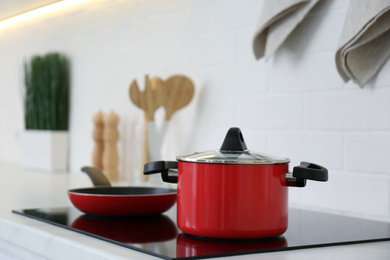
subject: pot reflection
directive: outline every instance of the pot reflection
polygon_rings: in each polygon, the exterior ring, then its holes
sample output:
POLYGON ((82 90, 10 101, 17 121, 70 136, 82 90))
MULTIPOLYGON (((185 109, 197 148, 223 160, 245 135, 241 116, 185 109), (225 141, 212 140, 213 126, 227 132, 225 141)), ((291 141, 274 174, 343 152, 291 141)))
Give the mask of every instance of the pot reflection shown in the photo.
POLYGON ((273 238, 256 240, 220 240, 206 239, 198 238, 186 235, 182 233, 177 237, 177 246, 176 251, 177 257, 190 257, 210 255, 217 254, 221 254, 234 253, 248 251, 255 251, 268 250, 278 248, 283 248, 287 247, 288 243, 284 236, 281 236, 273 238))
POLYGON ((160 242, 170 240, 176 238, 178 234, 178 231, 175 224, 168 216, 163 215, 136 217, 106 217, 86 215, 82 215, 73 222, 71 226, 76 229, 114 240, 124 243, 141 243, 160 242))

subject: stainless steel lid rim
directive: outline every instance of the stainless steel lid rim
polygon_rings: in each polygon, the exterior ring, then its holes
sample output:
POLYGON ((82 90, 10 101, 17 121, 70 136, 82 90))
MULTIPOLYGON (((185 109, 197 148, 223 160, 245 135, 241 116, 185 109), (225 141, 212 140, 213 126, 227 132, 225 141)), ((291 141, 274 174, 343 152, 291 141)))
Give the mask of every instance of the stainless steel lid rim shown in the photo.
POLYGON ((243 166, 248 165, 265 165, 263 166, 270 165, 282 165, 290 163, 288 162, 290 161, 277 163, 275 162, 261 162, 253 163, 236 161, 232 161, 216 162, 198 161, 190 161, 180 160, 178 159, 179 162, 188 163, 208 164, 229 165, 239 165, 243 166))
POLYGON ((183 156, 177 156, 176 159, 182 162, 203 163, 210 164, 226 164, 249 165, 268 165, 283 164, 287 164, 291 161, 287 158, 275 156, 263 153, 256 152, 248 150, 242 151, 213 150, 198 153, 194 153, 189 155, 183 156))

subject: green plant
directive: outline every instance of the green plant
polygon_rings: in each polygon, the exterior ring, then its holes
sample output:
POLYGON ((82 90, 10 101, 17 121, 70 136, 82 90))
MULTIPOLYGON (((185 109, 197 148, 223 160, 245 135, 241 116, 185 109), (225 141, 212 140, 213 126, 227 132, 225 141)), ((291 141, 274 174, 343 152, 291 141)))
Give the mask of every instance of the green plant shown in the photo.
POLYGON ((33 56, 30 61, 24 63, 25 83, 24 102, 25 124, 25 129, 58 130, 68 130, 69 116, 69 63, 66 57, 58 53, 50 53, 43 56, 33 56))

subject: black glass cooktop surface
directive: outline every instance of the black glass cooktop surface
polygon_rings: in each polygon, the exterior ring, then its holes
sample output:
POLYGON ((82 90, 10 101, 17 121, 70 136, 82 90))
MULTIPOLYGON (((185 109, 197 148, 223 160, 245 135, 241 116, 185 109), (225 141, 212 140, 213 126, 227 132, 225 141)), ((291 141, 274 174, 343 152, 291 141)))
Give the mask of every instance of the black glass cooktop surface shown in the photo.
POLYGON ((279 237, 267 239, 238 241, 234 240, 218 240, 202 239, 185 235, 177 229, 175 221, 176 207, 161 215, 145 217, 101 217, 85 215, 73 207, 66 207, 62 208, 45 208, 16 210, 12 212, 100 239, 125 247, 165 259, 197 259, 221 256, 245 254, 298 249, 356 243, 390 240, 390 223, 379 222, 337 215, 294 209, 289 209, 289 227, 286 233, 279 237))

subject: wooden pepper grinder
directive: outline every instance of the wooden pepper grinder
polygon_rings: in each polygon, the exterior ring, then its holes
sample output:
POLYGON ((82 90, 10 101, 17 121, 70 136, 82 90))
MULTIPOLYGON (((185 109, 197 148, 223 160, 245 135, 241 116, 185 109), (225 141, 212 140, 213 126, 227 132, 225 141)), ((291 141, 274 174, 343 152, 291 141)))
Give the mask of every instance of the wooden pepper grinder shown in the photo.
POLYGON ((103 134, 104 147, 103 156, 103 172, 107 177, 111 181, 118 181, 119 176, 118 169, 118 152, 116 144, 119 138, 119 134, 117 128, 119 120, 119 116, 112 112, 104 115, 103 116, 104 129, 103 134))
POLYGON ((103 114, 101 112, 95 113, 92 118, 92 120, 94 124, 94 128, 92 136, 95 143, 92 154, 92 166, 102 171, 103 169, 103 161, 102 163, 103 157, 103 152, 104 148, 103 141, 103 126, 104 128, 103 121, 103 114))

